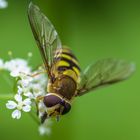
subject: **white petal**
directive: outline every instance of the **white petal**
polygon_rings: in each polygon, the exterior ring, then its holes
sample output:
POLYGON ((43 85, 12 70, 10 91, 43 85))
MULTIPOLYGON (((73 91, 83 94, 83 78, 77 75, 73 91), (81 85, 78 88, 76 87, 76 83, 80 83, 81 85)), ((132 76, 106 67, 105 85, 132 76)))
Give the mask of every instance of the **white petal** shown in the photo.
POLYGON ((39 131, 40 135, 45 135, 46 134, 46 130, 43 126, 39 126, 39 131))
POLYGON ((4 69, 4 63, 2 59, 0 59, 0 69, 4 69))
POLYGON ((39 131, 40 135, 50 135, 51 131, 52 130, 48 127, 41 125, 39 127, 39 131))
POLYGON ((30 112, 31 108, 31 106, 27 105, 25 106, 23 106, 22 110, 25 112, 30 112))
POLYGON ((13 109, 16 108, 17 104, 13 101, 8 101, 8 103, 6 103, 6 107, 9 109, 13 109))
POLYGON ((23 87, 22 89, 19 85, 18 88, 18 94, 22 94, 23 90, 23 87))
POLYGON ((29 85, 29 81, 27 80, 22 79, 21 82, 21 83, 23 87, 27 87, 29 85))
POLYGON ((6 8, 8 5, 7 1, 3 0, 0 0, 0 9, 6 8))
POLYGON ((11 71, 10 74, 12 77, 18 77, 19 75, 19 71, 13 70, 15 71, 11 71))
POLYGON ((24 96, 26 96, 30 98, 31 99, 34 97, 32 93, 30 92, 26 92, 28 93, 24 93, 24 96))
POLYGON ((15 100, 18 102, 22 102, 22 96, 20 94, 16 94, 15 96, 15 100))
POLYGON ((32 100, 28 98, 24 100, 23 103, 25 105, 29 105, 33 102, 30 101, 32 100))
POLYGON ((12 60, 5 62, 5 69, 9 70, 11 73, 10 72, 11 76, 15 77, 20 75, 20 72, 29 72, 31 69, 28 65, 27 61, 23 59, 12 59, 12 60))
POLYGON ((21 115, 21 111, 17 110, 14 110, 12 114, 12 118, 16 119, 20 119, 21 115))

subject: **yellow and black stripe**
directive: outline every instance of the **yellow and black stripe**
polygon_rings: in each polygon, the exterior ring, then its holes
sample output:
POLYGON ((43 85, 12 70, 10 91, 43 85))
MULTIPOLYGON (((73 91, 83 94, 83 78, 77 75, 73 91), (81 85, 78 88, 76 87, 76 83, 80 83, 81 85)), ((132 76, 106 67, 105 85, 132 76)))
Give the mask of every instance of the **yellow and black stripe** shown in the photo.
POLYGON ((60 49, 56 51, 56 55, 54 57, 56 70, 61 73, 62 73, 71 77, 75 80, 77 80, 80 74, 80 69, 79 64, 77 59, 71 51, 72 50, 70 50, 67 48, 62 48, 64 49, 60 49))

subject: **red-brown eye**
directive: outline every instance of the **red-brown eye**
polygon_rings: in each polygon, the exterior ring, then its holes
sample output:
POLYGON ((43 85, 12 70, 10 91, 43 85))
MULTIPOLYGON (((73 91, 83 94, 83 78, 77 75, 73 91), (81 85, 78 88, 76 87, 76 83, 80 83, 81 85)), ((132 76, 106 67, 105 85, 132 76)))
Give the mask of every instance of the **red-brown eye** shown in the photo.
POLYGON ((61 98, 57 97, 59 96, 51 95, 47 95, 49 96, 45 96, 43 101, 46 106, 47 107, 51 107, 57 105, 55 104, 60 104, 61 102, 61 98))
POLYGON ((62 115, 63 115, 69 112, 71 108, 71 105, 69 103, 65 102, 66 103, 62 106, 64 106, 64 111, 63 109, 62 115))

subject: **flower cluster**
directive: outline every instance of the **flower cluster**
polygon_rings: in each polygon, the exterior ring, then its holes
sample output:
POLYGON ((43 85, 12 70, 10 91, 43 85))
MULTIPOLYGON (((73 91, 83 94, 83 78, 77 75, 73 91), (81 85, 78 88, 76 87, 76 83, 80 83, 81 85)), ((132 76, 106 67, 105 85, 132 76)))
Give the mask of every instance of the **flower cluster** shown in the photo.
POLYGON ((8 103, 6 103, 6 107, 9 109, 15 109, 12 114, 12 118, 14 118, 19 119, 21 116, 21 110, 23 110, 25 112, 30 112, 31 108, 31 100, 28 98, 24 100, 22 100, 22 96, 20 94, 16 94, 14 97, 16 101, 17 102, 15 102, 11 100, 8 101, 8 103))
POLYGON ((8 6, 8 2, 5 0, 0 0, 0 9, 3 9, 7 7, 8 6))
MULTIPOLYGON (((33 107, 33 110, 37 105, 38 116, 41 117, 45 110, 45 109, 44 105, 42 101, 38 101, 37 99, 42 96, 43 97, 46 93, 47 77, 45 76, 47 75, 40 71, 44 71, 43 68, 38 68, 38 69, 33 71, 31 67, 29 65, 27 60, 19 58, 15 58, 4 62, 4 60, 0 59, 0 71, 3 70, 5 70, 9 72, 11 77, 13 77, 15 80, 14 90, 13 99, 7 101, 6 106, 8 109, 13 110, 11 117, 15 119, 20 119, 22 115, 23 112, 26 112, 31 113, 33 107)), ((50 120, 46 120, 45 123, 39 126, 39 131, 41 135, 48 134, 50 133, 50 129, 48 125, 48 122, 50 125, 50 120)), ((30 52, 28 56, 31 57, 32 55, 30 52)))

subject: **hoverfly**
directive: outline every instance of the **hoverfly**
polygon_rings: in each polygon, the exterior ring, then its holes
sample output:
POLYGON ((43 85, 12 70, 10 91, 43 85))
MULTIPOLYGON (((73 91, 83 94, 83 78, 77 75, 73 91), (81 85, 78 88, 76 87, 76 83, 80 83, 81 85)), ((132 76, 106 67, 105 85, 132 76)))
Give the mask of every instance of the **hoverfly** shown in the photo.
POLYGON ((81 96, 100 87, 107 86, 124 80, 131 76, 135 69, 134 64, 121 60, 112 59, 108 59, 100 60, 93 64, 87 67, 83 73, 81 73, 79 64, 77 59, 70 49, 62 46, 60 39, 53 25, 50 21, 40 10, 37 6, 32 3, 30 3, 28 10, 29 23, 30 23, 33 34, 36 41, 41 54, 48 77, 47 92, 45 96, 41 99, 46 107, 46 110, 41 118, 42 123, 49 117, 53 116, 58 117, 65 114, 69 112, 71 108, 71 104, 74 98, 78 96, 81 96))

